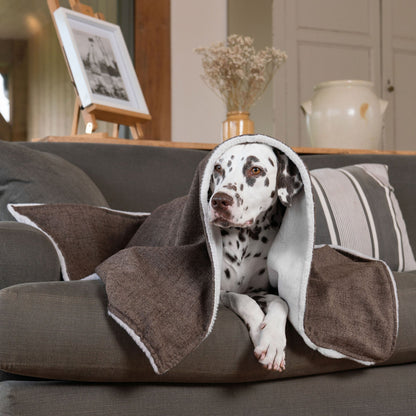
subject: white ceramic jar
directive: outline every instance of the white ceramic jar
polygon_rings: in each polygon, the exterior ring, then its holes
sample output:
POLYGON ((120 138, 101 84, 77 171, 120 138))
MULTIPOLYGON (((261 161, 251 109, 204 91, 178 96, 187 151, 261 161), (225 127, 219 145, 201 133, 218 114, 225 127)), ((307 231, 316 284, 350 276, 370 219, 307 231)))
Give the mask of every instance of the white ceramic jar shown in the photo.
POLYGON ((318 84, 314 87, 312 99, 302 104, 306 117, 307 126, 313 147, 327 148, 370 149, 380 149, 383 120, 383 115, 389 102, 380 99, 375 95, 373 83, 368 81, 354 80, 342 80, 325 82, 318 84))

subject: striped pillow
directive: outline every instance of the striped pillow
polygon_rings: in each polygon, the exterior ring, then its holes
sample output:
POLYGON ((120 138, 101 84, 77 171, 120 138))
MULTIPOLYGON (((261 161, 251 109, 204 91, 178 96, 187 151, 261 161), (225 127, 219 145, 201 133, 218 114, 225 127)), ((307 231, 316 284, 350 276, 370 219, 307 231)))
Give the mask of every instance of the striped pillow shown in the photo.
POLYGON ((360 164, 336 169, 327 168, 312 170, 311 174, 316 212, 316 244, 331 244, 345 247, 374 258, 383 260, 395 271, 416 270, 416 264, 401 211, 388 177, 388 166, 380 164, 360 164))

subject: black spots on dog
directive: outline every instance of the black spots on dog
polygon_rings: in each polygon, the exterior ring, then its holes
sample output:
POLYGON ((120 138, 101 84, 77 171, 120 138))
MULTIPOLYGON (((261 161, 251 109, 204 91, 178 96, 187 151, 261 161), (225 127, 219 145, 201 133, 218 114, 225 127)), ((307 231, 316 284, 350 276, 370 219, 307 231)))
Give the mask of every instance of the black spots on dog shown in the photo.
POLYGON ((270 195, 270 198, 274 199, 272 198, 274 198, 276 193, 275 192, 274 190, 273 190, 270 195))
POLYGON ((274 167, 275 166, 273 160, 270 158, 268 158, 269 163, 274 167))
POLYGON ((242 192, 244 189, 244 185, 242 184, 240 184, 240 191, 242 192))
POLYGON ((258 168, 260 173, 256 174, 251 174, 252 170, 251 170, 255 164, 259 162, 259 160, 255 155, 251 155, 246 158, 246 161, 242 169, 243 174, 246 179, 246 182, 248 186, 253 186, 255 183, 258 176, 265 176, 266 173, 262 170, 258 168))
POLYGON ((256 182, 256 178, 254 177, 246 176, 246 182, 248 186, 254 186, 255 182, 256 182))
POLYGON ((218 185, 222 177, 223 180, 224 179, 225 173, 224 169, 222 167, 219 163, 214 166, 213 175, 213 177, 215 180, 216 185, 218 185))
POLYGON ((225 253, 225 257, 232 263, 238 262, 237 261, 237 256, 235 255, 231 255, 230 253, 226 252, 225 253))
POLYGON ((243 231, 244 230, 240 230, 239 235, 238 233, 238 238, 241 242, 245 242, 246 240, 246 238, 243 231))
POLYGON ((264 268, 262 268, 258 273, 259 275, 263 275, 265 273, 266 269, 264 268))
POLYGON ((261 256, 263 254, 260 252, 256 253, 252 256, 256 258, 257 258, 261 256))
POLYGON ((225 236, 229 235, 229 232, 227 230, 223 229, 220 230, 221 236, 225 236))
POLYGON ((230 279, 230 271, 227 267, 224 272, 227 279, 230 279))
POLYGON ((228 184, 224 186, 224 188, 235 191, 237 191, 237 189, 236 185, 229 183, 228 184))
POLYGON ((267 237, 263 236, 261 239, 262 243, 266 244, 268 241, 267 237))
POLYGON ((243 203, 244 201, 239 194, 240 193, 236 193, 235 196, 235 198, 237 202, 237 206, 240 207, 243 203))
POLYGON ((265 211, 261 220, 262 224, 266 224, 264 227, 265 231, 266 230, 270 228, 270 222, 268 225, 267 223, 267 219, 273 208, 273 206, 271 206, 265 211))
POLYGON ((246 162, 250 164, 251 167, 253 163, 258 163, 259 161, 259 160, 256 156, 252 155, 251 155, 247 157, 246 162))
POLYGON ((232 162, 230 159, 227 163, 227 167, 231 167, 232 166, 232 162))
POLYGON ((268 177, 267 176, 264 182, 264 186, 267 187, 269 186, 270 182, 268 177))
POLYGON ((250 238, 254 240, 258 240, 259 238, 259 236, 262 230, 262 228, 258 226, 255 226, 255 227, 251 229, 247 229, 247 232, 250 238))
POLYGON ((238 250, 240 248, 240 244, 239 240, 236 240, 236 245, 238 250))

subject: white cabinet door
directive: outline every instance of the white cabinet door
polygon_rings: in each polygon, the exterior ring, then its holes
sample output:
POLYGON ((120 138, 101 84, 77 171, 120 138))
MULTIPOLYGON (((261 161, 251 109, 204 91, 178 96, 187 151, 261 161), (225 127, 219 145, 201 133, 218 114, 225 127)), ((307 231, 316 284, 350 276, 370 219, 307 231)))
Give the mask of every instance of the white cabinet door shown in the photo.
POLYGON ((386 149, 403 150, 416 150, 416 129, 415 125, 416 107, 416 0, 382 0, 382 50, 383 64, 382 68, 383 84, 383 97, 390 102, 385 119, 385 125, 386 149))
POLYGON ((378 0, 275 0, 273 14, 274 44, 288 52, 288 59, 284 67, 284 71, 275 82, 276 136, 286 138, 287 143, 292 146, 310 146, 310 140, 306 130, 304 115, 300 107, 301 102, 311 99, 314 85, 324 81, 346 79, 360 79, 374 82, 377 95, 381 93, 380 18, 380 5, 378 0))

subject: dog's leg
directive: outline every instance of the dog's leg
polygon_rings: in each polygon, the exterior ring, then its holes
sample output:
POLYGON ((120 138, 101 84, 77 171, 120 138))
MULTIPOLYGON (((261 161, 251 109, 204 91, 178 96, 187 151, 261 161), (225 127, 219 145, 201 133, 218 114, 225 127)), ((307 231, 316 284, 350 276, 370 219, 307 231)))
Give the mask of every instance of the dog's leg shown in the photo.
POLYGON ((224 305, 236 313, 243 321, 248 326, 250 337, 255 347, 259 343, 259 339, 262 331, 261 326, 265 320, 265 315, 256 301, 247 295, 231 292, 221 291, 221 300, 224 305))
POLYGON ((265 301, 265 316, 263 321, 260 326, 261 330, 259 337, 259 342, 255 346, 254 352, 260 363, 266 368, 270 370, 275 370, 280 372, 285 369, 285 357, 286 335, 285 333, 288 308, 287 304, 277 295, 268 294, 263 296, 263 301, 265 301))

